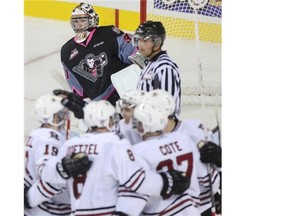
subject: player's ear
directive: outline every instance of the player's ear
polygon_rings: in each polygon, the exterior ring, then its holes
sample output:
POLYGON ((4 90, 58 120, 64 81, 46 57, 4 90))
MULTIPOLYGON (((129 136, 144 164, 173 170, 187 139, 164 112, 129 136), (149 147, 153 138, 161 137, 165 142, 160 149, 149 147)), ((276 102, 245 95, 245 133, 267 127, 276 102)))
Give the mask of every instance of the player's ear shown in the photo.
POLYGON ((144 133, 144 130, 142 122, 137 122, 137 129, 140 133, 144 133))
POLYGON ((155 52, 161 49, 162 45, 160 44, 154 44, 153 51, 155 51, 155 52))

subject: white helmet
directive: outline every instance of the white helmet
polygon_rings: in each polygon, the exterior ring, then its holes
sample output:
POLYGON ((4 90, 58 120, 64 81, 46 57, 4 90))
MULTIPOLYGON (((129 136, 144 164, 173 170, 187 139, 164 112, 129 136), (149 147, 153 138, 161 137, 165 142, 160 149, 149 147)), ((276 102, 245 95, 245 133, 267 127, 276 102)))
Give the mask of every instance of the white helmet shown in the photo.
POLYGON ((152 91, 146 93, 145 97, 143 99, 143 103, 148 103, 155 104, 159 106, 166 111, 168 116, 172 116, 174 113, 176 107, 175 102, 175 100, 172 95, 168 92, 164 90, 160 89, 156 89, 152 91))
POLYGON ((116 111, 120 113, 124 103, 129 105, 129 108, 135 107, 137 105, 141 103, 145 95, 145 92, 141 90, 137 89, 133 89, 126 91, 123 95, 119 101, 119 103, 116 103, 116 111))
POLYGON ((134 110, 133 117, 134 123, 142 122, 143 130, 144 130, 141 134, 138 130, 138 132, 141 136, 149 132, 163 131, 165 128, 167 124, 168 120, 168 116, 167 116, 165 111, 162 110, 159 106, 147 103, 147 104, 142 103, 138 105, 137 105, 134 110))
POLYGON ((141 90, 137 89, 131 89, 124 93, 122 97, 121 98, 122 101, 124 102, 135 106, 141 103, 143 98, 144 98, 145 92, 141 90))
POLYGON ((65 115, 64 107, 61 103, 62 98, 54 95, 44 95, 37 99, 37 100, 35 104, 35 113, 38 120, 39 121, 44 124, 45 123, 58 127, 64 123, 65 115), (59 114, 60 121, 56 124, 57 123, 53 123, 54 115, 55 114, 59 114))
POLYGON ((84 122, 86 126, 90 128, 95 127, 111 129, 109 126, 110 119, 111 117, 113 121, 114 119, 115 109, 114 107, 109 101, 105 100, 100 100, 98 101, 92 101, 86 105, 83 109, 84 113, 84 122))
POLYGON ((85 40, 88 36, 88 32, 90 28, 94 28, 98 26, 99 22, 99 17, 98 15, 90 4, 85 3, 81 3, 75 7, 72 12, 70 22, 72 28, 76 34, 76 36, 77 42, 81 42, 85 40))

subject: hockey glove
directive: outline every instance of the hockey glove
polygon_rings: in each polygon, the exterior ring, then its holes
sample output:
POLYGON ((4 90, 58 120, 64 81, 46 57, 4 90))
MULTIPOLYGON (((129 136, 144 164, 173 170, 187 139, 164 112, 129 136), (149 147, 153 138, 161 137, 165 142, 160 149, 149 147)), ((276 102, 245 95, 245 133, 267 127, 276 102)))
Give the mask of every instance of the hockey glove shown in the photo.
POLYGON ((200 158, 201 162, 206 163, 210 163, 214 164, 218 167, 221 167, 221 151, 222 153, 221 147, 212 142, 208 141, 201 149, 200 147, 200 158))
POLYGON ((73 153, 70 155, 68 155, 61 160, 61 162, 58 162, 56 166, 58 172, 61 176, 61 177, 65 179, 69 179, 71 177, 75 177, 81 174, 83 174, 87 172, 91 166, 92 165, 92 161, 90 161, 87 155, 83 152, 78 152, 80 153, 73 153))
POLYGON ((29 189, 29 187, 24 186, 24 207, 28 209, 29 209, 33 208, 30 206, 27 194, 29 189))
POLYGON ((83 119, 84 115, 83 108, 85 105, 86 104, 84 100, 79 96, 73 93, 63 90, 61 90, 57 89, 53 91, 54 95, 58 96, 61 95, 65 95, 66 97, 62 99, 61 103, 71 111, 73 112, 75 117, 79 119, 83 119))
POLYGON ((190 184, 190 177, 182 175, 185 173, 175 170, 171 170, 166 172, 160 173, 160 174, 163 180, 163 187, 161 192, 161 196, 165 199, 170 197, 172 195, 178 194, 182 194, 185 190, 189 188, 190 184))
POLYGON ((214 194, 214 199, 215 203, 216 213, 220 215, 222 212, 222 198, 221 194, 217 192, 218 193, 214 194))

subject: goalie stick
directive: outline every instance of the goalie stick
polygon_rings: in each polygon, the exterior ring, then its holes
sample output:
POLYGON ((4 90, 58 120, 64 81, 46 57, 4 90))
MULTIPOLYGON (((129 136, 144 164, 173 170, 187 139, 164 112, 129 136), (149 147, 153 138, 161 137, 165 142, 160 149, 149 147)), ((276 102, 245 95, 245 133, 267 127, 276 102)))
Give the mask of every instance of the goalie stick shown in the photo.
POLYGON ((62 75, 60 75, 60 73, 56 70, 54 69, 50 71, 50 74, 53 79, 65 90, 70 90, 70 88, 62 75))

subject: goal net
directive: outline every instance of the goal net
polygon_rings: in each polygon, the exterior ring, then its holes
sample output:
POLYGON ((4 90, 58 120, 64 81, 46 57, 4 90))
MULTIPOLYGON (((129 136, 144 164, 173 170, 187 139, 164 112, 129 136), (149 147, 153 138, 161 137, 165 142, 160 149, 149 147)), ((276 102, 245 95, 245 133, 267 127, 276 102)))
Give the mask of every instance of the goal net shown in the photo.
POLYGON ((180 68, 182 87, 182 104, 195 104, 199 105, 201 103, 200 95, 203 94, 207 105, 215 103, 215 97, 221 98, 221 33, 222 7, 221 0, 147 0, 146 16, 146 20, 161 21, 165 27, 166 31, 166 39, 164 43, 163 49, 167 50, 168 54, 176 63, 180 68), (205 6, 196 10, 192 8, 193 3, 204 3, 205 6), (203 88, 201 93, 199 73, 201 69, 203 84, 203 88))

